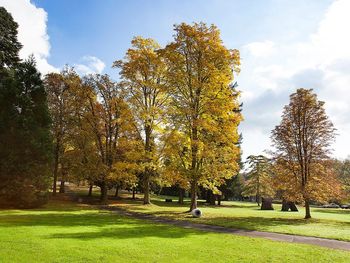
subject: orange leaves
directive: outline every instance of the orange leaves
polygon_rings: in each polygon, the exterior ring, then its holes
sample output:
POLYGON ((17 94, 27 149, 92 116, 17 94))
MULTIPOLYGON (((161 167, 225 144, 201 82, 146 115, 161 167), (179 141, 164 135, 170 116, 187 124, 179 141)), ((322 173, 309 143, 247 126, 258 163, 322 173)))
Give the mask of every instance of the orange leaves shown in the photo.
POLYGON ((281 123, 272 132, 272 139, 276 149, 275 154, 275 161, 276 183, 278 188, 284 191, 284 195, 293 200, 303 200, 325 201, 338 195, 339 191, 339 184, 334 175, 333 168, 328 165, 328 154, 330 150, 330 146, 335 137, 333 124, 326 115, 323 102, 317 100, 317 95, 311 91, 313 90, 299 89, 290 96, 290 103, 284 107, 281 123))

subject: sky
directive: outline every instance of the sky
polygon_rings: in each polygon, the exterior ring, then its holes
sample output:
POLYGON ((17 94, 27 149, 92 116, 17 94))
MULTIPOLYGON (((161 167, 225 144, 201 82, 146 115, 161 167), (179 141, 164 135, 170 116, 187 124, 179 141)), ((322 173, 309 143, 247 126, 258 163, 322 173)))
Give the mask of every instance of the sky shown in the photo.
POLYGON ((172 40, 173 25, 183 22, 191 23, 201 21, 218 26, 224 43, 227 48, 241 50, 241 73, 237 76, 243 109, 244 120, 240 127, 243 137, 243 155, 260 154, 271 148, 270 134, 272 129, 280 123, 283 106, 289 102, 289 95, 299 88, 312 88, 318 95, 319 99, 325 101, 326 112, 337 129, 337 139, 333 145, 335 157, 343 159, 350 156, 350 17, 350 0, 264 0, 190 0, 119 0, 55 0, 0 0, 0 5, 5 7, 19 24, 19 40, 24 46, 20 54, 23 59, 32 53, 36 58, 39 70, 44 74, 51 71, 58 71, 66 64, 73 66, 81 74, 96 72, 110 74, 113 79, 118 79, 117 71, 111 68, 113 61, 123 58, 132 38, 136 36, 150 37, 156 39, 161 45, 165 45, 172 40))

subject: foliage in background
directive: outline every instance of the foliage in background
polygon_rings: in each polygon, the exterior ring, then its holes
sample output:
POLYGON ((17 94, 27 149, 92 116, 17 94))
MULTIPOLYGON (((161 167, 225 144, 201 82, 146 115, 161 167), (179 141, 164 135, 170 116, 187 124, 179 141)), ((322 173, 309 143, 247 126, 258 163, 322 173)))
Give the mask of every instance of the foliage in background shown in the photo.
POLYGON ((247 157, 247 162, 249 166, 246 175, 246 180, 244 186, 244 190, 242 194, 244 196, 254 196, 259 207, 260 203, 262 197, 273 197, 275 192, 274 191, 272 183, 272 176, 270 160, 266 156, 260 155, 255 156, 251 155, 247 157))

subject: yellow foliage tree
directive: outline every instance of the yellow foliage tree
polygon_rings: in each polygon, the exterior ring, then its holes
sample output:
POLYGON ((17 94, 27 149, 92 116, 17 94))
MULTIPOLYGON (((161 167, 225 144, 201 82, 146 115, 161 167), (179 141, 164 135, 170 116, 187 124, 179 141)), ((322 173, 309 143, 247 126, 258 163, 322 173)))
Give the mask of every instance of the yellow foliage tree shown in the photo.
POLYGON ((231 178, 239 168, 236 160, 241 151, 237 145, 239 138, 237 128, 242 118, 239 109, 238 93, 233 87, 233 72, 238 72, 240 63, 239 52, 235 50, 229 50, 223 45, 219 31, 214 25, 208 26, 203 23, 190 25, 184 23, 175 26, 175 32, 174 41, 167 45, 161 53, 166 62, 167 73, 166 77, 171 99, 168 111, 169 117, 169 122, 167 127, 169 136, 167 140, 167 153, 173 157, 168 159, 178 164, 171 166, 179 171, 190 184, 191 198, 190 210, 197 208, 197 185, 202 185, 215 190, 217 186, 223 183, 225 178, 231 178))
POLYGON ((123 80, 122 84, 128 94, 128 101, 134 117, 136 126, 140 137, 143 138, 144 150, 144 156, 142 162, 144 167, 143 176, 144 204, 150 204, 150 184, 151 176, 157 174, 156 170, 158 166, 157 162, 159 158, 157 150, 157 139, 163 118, 164 111, 168 98, 167 88, 165 76, 166 70, 164 62, 159 53, 160 46, 152 39, 139 37, 135 37, 131 42, 132 48, 128 49, 124 60, 119 60, 114 62, 114 66, 121 69, 120 74, 123 80))

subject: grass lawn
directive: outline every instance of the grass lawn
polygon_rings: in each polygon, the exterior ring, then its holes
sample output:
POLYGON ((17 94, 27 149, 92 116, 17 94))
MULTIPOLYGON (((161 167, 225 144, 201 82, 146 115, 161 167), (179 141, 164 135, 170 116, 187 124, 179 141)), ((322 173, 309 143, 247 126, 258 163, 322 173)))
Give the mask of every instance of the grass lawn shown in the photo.
POLYGON ((0 210, 0 262, 103 262, 206 262, 210 261, 221 262, 349 262, 350 252, 326 249, 308 245, 284 243, 223 234, 210 233, 157 224, 120 216, 112 212, 96 210, 87 206, 82 206, 57 201, 52 202, 43 209, 29 210, 0 210))
POLYGON ((172 197, 175 203, 164 203, 164 197, 153 196, 152 205, 143 206, 141 201, 125 200, 116 201, 113 205, 123 206, 129 210, 163 216, 181 220, 186 220, 200 223, 217 225, 235 228, 273 232, 320 237, 350 241, 350 210, 316 208, 312 208, 311 214, 313 218, 309 220, 303 219, 305 211, 303 207, 298 207, 300 212, 280 212, 281 205, 274 205, 275 211, 261 211, 259 207, 254 203, 242 202, 222 202, 222 206, 207 206, 199 204, 199 208, 203 211, 203 217, 198 219, 194 218, 183 212, 189 209, 189 203, 182 205, 178 205, 176 197, 172 197))

